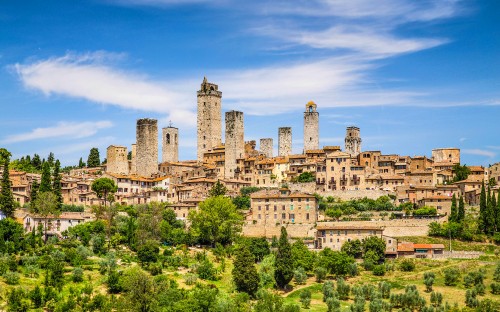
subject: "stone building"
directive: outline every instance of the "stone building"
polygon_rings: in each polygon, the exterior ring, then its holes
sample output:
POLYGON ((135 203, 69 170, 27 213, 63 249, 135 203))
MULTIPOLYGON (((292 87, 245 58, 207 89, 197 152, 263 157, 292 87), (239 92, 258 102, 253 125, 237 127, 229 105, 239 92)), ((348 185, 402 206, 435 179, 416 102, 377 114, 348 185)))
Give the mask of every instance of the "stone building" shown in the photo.
POLYGON ((175 127, 170 126, 168 127, 162 128, 162 162, 178 162, 178 151, 179 147, 178 142, 178 136, 179 130, 175 127))
POLYGON ((306 110, 304 113, 304 153, 309 150, 317 150, 319 147, 319 114, 317 111, 317 106, 312 100, 306 104, 306 110))
POLYGON ((136 174, 137 172, 136 164, 137 150, 137 143, 136 145, 135 143, 131 145, 131 159, 129 163, 129 173, 132 174, 136 174))
POLYGON ((232 111, 226 112, 225 117, 226 130, 225 133, 225 164, 224 175, 226 179, 235 178, 235 173, 237 168, 237 159, 242 159, 245 155, 244 126, 243 113, 238 111, 232 111))
POLYGON ((251 199, 250 218, 253 224, 271 225, 286 224, 313 224, 317 222, 318 212, 317 202, 314 195, 302 193, 293 193, 287 189, 267 189, 250 194, 251 199))
POLYGON ((439 148, 432 150, 432 159, 434 162, 434 167, 440 167, 439 169, 445 169, 444 166, 447 169, 451 169, 454 164, 460 164, 460 148, 439 148))
POLYGON ((145 119, 138 119, 137 123, 136 142, 137 146, 136 157, 136 172, 138 176, 149 177, 158 173, 158 133, 157 120, 155 119, 143 118, 145 119))
POLYGON ((106 172, 121 174, 129 174, 129 162, 127 158, 128 153, 127 152, 127 148, 124 146, 120 146, 110 145, 107 149, 107 155, 106 172))
POLYGON ((280 127, 278 130, 278 155, 281 156, 287 156, 291 154, 292 154, 292 128, 290 127, 280 127))
POLYGON ((272 158, 273 156, 273 139, 271 138, 261 138, 260 141, 260 152, 268 158, 272 158))
POLYGON ((500 162, 499 162, 492 165, 488 168, 489 175, 489 179, 491 179, 495 180, 497 185, 500 185, 500 162))
POLYGON ((356 157, 360 154, 361 148, 361 143, 362 141, 360 135, 360 130, 359 128, 354 126, 349 126, 351 127, 347 127, 346 131, 345 144, 345 151, 351 155, 351 156, 356 157))
POLYGON ((221 117, 221 104, 222 92, 218 90, 218 85, 207 82, 206 76, 201 85, 201 89, 197 93, 197 158, 199 162, 203 162, 203 154, 209 150, 220 145, 221 145, 222 134, 221 117))

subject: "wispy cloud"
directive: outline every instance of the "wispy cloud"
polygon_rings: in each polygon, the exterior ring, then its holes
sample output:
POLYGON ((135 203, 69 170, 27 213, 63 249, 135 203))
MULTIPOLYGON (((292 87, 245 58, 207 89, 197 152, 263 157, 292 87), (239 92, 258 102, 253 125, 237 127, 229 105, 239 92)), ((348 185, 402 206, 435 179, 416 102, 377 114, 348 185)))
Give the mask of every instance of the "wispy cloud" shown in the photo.
POLYGON ((463 149, 461 152, 465 154, 475 155, 488 157, 491 158, 495 157, 496 155, 496 153, 488 150, 480 149, 463 149))
POLYGON ((82 138, 89 137, 97 133, 101 129, 112 127, 112 123, 109 121, 98 121, 94 122, 88 121, 90 122, 59 122, 56 126, 41 128, 36 128, 29 132, 7 136, 1 143, 16 143, 20 142, 44 139, 65 137, 70 138, 82 138))
POLYGON ((92 53, 80 54, 69 53, 61 57, 57 57, 26 64, 15 64, 14 69, 25 86, 29 88, 38 90, 47 95, 58 94, 79 98, 106 105, 113 105, 136 110, 164 113, 171 115, 171 119, 178 118, 175 122, 192 125, 192 111, 195 106, 187 92, 181 92, 195 88, 195 84, 190 85, 185 81, 179 85, 162 81, 154 81, 146 76, 121 70, 112 64, 118 59, 123 59, 123 55, 100 51, 92 53))

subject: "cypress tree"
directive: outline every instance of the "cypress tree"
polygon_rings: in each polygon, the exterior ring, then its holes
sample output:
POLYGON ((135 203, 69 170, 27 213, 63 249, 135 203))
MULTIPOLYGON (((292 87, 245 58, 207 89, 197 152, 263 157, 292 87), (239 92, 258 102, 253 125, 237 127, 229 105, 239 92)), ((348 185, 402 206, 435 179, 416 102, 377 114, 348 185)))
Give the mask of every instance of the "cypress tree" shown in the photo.
POLYGON ((453 194, 452 199, 451 207, 451 211, 448 220, 450 222, 458 222, 457 202, 455 194, 453 194))
POLYGON ((458 211, 457 216, 458 222, 462 222, 465 218, 465 206, 464 199, 462 195, 460 195, 459 202, 458 211))
POLYGON ((87 162, 87 167, 96 167, 100 166, 101 162, 100 161, 100 157, 99 152, 97 148, 93 147, 90 151, 87 162))
POLYGON ((487 194, 487 199, 486 208, 487 206, 486 222, 485 226, 486 234, 492 235, 494 233, 495 229, 495 208, 497 207, 492 206, 491 191, 489 186, 488 185, 487 194))
POLYGON ((45 162, 42 167, 42 172, 41 181, 39 189, 40 192, 47 192, 52 191, 51 176, 49 163, 45 162))
POLYGON ((484 180, 481 187, 480 200, 479 223, 479 231, 482 233, 486 233, 487 221, 486 214, 487 216, 487 208, 486 193, 485 191, 484 180))
POLYGON ((39 189, 40 185, 37 180, 34 180, 31 187, 30 200, 32 202, 34 202, 36 199, 39 189))
POLYGON ((499 228, 497 225, 498 215, 497 203, 496 198, 494 190, 491 195, 491 205, 492 209, 493 221, 494 231, 497 232, 499 228))
POLYGON ((496 221, 497 229, 499 229, 500 231, 500 193, 499 191, 498 197, 496 211, 496 217, 497 217, 496 221))
POLYGON ((58 210, 61 210, 63 201, 62 194, 61 178, 60 173, 60 161, 56 159, 53 175, 53 181, 52 188, 53 186, 53 191, 56 196, 58 204, 58 210))
POLYGON ((80 157, 78 167, 81 168, 85 167, 85 163, 83 161, 82 157, 80 157))
POLYGON ((293 260, 291 250, 291 246, 289 242, 287 233, 286 228, 282 226, 281 229, 281 234, 278 243, 278 247, 275 262, 275 271, 274 276, 278 287, 283 288, 290 282, 293 277, 293 260))
POLYGON ((259 285, 259 276, 256 269, 254 261, 255 261, 254 257, 245 243, 239 249, 236 254, 234 263, 234 267, 232 271, 232 277, 238 291, 247 293, 253 298, 258 289, 259 285))
POLYGON ((11 188, 11 185, 9 173, 9 159, 8 155, 4 158, 2 179, 0 185, 1 185, 0 202, 0 209, 6 217, 13 217, 14 211, 14 200, 11 188))

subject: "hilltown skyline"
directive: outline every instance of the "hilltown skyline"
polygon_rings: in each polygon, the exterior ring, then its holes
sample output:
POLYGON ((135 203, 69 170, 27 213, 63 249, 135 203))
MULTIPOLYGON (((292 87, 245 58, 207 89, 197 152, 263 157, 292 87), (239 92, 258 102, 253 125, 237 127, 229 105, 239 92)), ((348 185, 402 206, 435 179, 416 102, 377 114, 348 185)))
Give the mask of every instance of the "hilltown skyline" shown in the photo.
POLYGON ((73 165, 93 147, 98 147, 102 155, 109 144, 131 145, 135 138, 135 120, 146 117, 159 119, 159 128, 172 122, 180 131, 180 159, 196 159, 196 91, 203 76, 218 85, 223 94, 222 111, 239 110, 245 113, 245 141, 272 136, 277 144, 277 127, 290 125, 293 129, 293 153, 302 153, 302 114, 306 103, 311 100, 317 103, 320 114, 320 145, 343 145, 346 126, 355 125, 361 128, 364 150, 381 150, 384 154, 429 155, 432 148, 456 147, 461 149, 462 163, 485 166, 499 161, 500 147, 497 140, 499 107, 498 80, 500 75, 497 57, 500 47, 498 36, 494 36, 499 4, 486 1, 422 3, 388 1, 377 8, 368 1, 313 2, 289 7, 286 2, 263 2, 251 7, 235 7, 232 2, 165 1, 98 1, 71 5, 49 2, 42 5, 4 4, 0 24, 7 34, 0 39, 0 87, 3 113, 0 119, 0 145, 12 152, 14 158, 36 153, 44 157, 51 151, 66 165, 73 165))

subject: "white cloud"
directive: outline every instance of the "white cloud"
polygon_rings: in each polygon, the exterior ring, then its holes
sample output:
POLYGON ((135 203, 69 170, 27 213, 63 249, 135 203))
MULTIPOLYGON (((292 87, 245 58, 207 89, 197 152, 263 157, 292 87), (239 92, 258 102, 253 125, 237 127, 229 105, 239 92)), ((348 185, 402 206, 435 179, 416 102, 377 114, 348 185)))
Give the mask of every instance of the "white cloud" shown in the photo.
MULTIPOLYGON (((15 64, 14 67, 21 80, 26 87, 42 91, 45 95, 57 94, 84 99, 102 104, 118 106, 129 109, 170 114, 174 116, 185 116, 194 110, 195 104, 191 95, 196 85, 186 81, 181 84, 153 81, 145 76, 120 70, 109 65, 118 58, 123 58, 123 56, 100 51, 95 53, 79 54, 68 53, 64 56, 52 58, 29 64, 15 64)), ((190 123, 190 120, 182 119, 175 121, 180 124, 190 123)))
POLYGON ((80 138, 89 137, 97 133, 98 130, 106 128, 112 127, 112 123, 109 121, 98 121, 94 122, 88 121, 90 122, 59 122, 56 126, 41 128, 36 128, 29 132, 7 136, 1 143, 13 143, 52 138, 60 138, 64 137, 71 138, 80 138))
POLYGON ((492 158, 496 156, 496 153, 493 152, 488 150, 480 149, 464 149, 460 151, 465 154, 475 155, 488 157, 491 158, 492 158))

